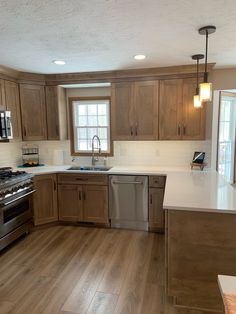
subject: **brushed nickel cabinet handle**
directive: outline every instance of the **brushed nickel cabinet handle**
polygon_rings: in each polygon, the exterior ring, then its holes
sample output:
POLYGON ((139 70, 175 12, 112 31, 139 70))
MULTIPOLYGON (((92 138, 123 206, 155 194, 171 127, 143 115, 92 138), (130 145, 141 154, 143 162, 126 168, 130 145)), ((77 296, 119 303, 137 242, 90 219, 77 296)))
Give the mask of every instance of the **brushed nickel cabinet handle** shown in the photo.
POLYGON ((183 128, 183 134, 186 135, 186 125, 184 123, 183 128))
POLYGON ((131 125, 130 129, 130 133, 132 137, 133 135, 133 127, 131 125))
POLYGON ((24 126, 24 136, 26 136, 26 128, 24 126))
POLYGON ((138 133, 138 126, 136 124, 135 130, 135 134, 137 137, 138 133))
POLYGON ((152 193, 150 196, 150 204, 154 203, 153 202, 152 197, 152 193))
POLYGON ((178 134, 180 137, 181 133, 181 128, 179 123, 178 125, 178 134))
POLYGON ((88 181, 88 178, 76 178, 77 181, 88 181))
POLYGON ((59 127, 60 126, 56 125, 56 135, 59 136, 59 127))

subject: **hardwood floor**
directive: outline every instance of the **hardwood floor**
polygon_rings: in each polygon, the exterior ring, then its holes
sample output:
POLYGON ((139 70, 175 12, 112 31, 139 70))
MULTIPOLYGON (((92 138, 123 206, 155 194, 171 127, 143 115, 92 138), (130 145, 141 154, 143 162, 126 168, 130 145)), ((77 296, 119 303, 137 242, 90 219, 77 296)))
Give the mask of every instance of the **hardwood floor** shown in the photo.
POLYGON ((48 314, 58 313, 62 314, 79 313, 116 314, 120 313, 125 314, 204 314, 198 311, 176 310, 164 293, 164 236, 159 234, 113 229, 103 229, 72 226, 51 226, 50 228, 40 229, 21 239, 0 254, 0 313, 35 314, 43 313, 48 314))

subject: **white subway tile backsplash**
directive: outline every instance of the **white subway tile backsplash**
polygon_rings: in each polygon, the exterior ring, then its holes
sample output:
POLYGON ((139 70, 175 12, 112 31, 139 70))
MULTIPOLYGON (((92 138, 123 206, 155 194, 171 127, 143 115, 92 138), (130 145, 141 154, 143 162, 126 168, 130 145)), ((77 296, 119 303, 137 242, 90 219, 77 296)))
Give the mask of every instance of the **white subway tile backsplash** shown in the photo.
MULTIPOLYGON (((132 165, 169 166, 188 166, 192 159, 194 151, 206 151, 206 161, 210 168, 211 152, 211 140, 207 141, 126 141, 114 142, 114 156, 109 158, 108 159, 108 165, 132 165)), ((70 154, 70 141, 45 141, 33 142, 39 146, 40 160, 41 163, 52 164, 53 158, 53 152, 56 150, 63 150, 64 154, 64 164, 71 164, 72 158, 70 154)), ((21 142, 15 143, 0 143, 0 167, 5 166, 15 166, 22 163, 21 152, 21 146, 26 143, 21 142)), ((83 165, 91 163, 91 157, 79 157, 77 163, 83 165)))

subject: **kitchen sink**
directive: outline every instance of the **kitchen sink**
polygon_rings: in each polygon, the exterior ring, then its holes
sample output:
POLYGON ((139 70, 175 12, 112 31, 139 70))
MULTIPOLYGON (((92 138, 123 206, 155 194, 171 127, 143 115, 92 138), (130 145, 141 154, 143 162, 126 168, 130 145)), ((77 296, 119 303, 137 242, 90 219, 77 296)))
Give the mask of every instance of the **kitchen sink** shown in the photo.
POLYGON ((111 167, 106 167, 100 166, 102 167, 96 166, 84 166, 86 167, 80 166, 73 166, 70 168, 66 170, 70 170, 74 171, 72 170, 76 171, 74 170, 81 171, 107 171, 111 169, 111 167))

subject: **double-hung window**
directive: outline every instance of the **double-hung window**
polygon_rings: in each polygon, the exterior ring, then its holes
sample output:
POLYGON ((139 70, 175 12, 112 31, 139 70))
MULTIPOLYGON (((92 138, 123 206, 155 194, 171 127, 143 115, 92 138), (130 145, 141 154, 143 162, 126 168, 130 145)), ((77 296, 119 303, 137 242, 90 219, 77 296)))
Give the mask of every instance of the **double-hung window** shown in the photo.
MULTIPOLYGON (((72 155, 90 155, 92 151, 92 140, 94 135, 97 135, 99 137, 101 144, 101 153, 104 155, 110 155, 112 151, 110 133, 110 97, 96 97, 92 98, 70 98, 71 131, 71 141, 72 155)), ((97 148, 97 141, 96 146, 97 148)))

